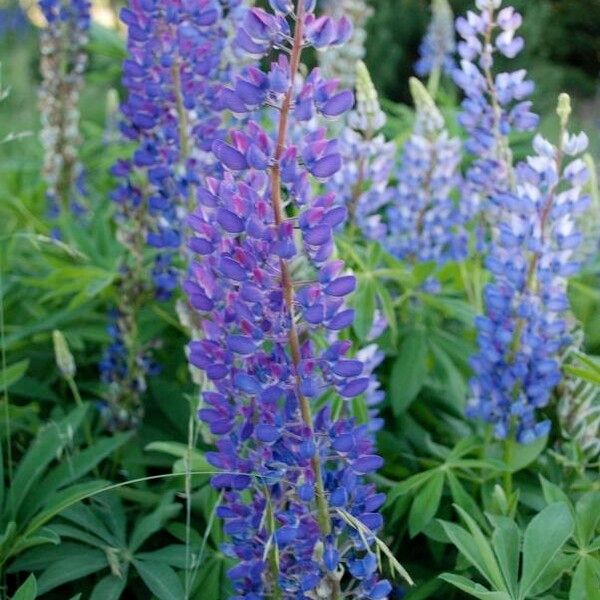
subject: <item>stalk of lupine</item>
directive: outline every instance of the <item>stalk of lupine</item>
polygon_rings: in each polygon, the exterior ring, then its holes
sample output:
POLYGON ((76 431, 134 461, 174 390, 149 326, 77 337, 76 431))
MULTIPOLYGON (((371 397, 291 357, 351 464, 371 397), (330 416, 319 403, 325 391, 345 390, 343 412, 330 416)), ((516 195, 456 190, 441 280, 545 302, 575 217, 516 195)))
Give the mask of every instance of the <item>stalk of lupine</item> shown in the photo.
POLYGON ((380 466, 367 425, 355 424, 344 401, 364 393, 370 382, 359 359, 345 359, 351 344, 343 340, 327 345, 326 331, 339 331, 352 323, 353 311, 345 307, 344 299, 356 286, 340 261, 331 261, 333 229, 345 219, 346 209, 336 205, 333 193, 313 197, 311 179, 325 181, 339 169, 341 160, 335 140, 326 139, 324 129, 309 132, 295 144, 288 139, 289 130, 318 113, 326 117, 338 117, 352 106, 353 94, 322 78, 317 68, 302 81, 298 76, 302 49, 309 44, 320 49, 345 42, 351 31, 348 21, 314 16, 314 1, 301 0, 294 10, 290 0, 270 0, 273 12, 251 9, 237 35, 239 47, 259 58, 274 50, 277 56, 266 71, 251 66, 239 77, 227 98, 231 108, 242 114, 269 104, 278 110, 274 140, 255 120, 215 142, 212 149, 226 170, 222 177, 208 178, 198 194, 199 206, 189 222, 197 234, 189 243, 197 258, 185 287, 191 303, 202 315, 203 338, 190 345, 190 361, 204 371, 215 390, 204 394, 206 405, 199 415, 218 439, 216 452, 207 453, 207 460, 223 472, 212 479, 213 486, 223 491, 223 502, 217 511, 231 540, 223 550, 238 563, 229 573, 238 599, 281 598, 386 598, 391 585, 377 576, 377 559, 371 548, 382 520, 377 510, 385 499, 363 477, 380 466), (342 515, 358 519, 368 530, 360 534, 342 515), (294 272, 310 272, 310 279, 295 280, 294 272))
POLYGON ((467 253, 467 235, 465 227, 469 214, 465 207, 455 196, 460 183, 461 144, 459 139, 450 137, 446 128, 443 117, 425 88, 418 79, 411 78, 410 85, 416 112, 416 120, 412 134, 404 145, 401 166, 398 172, 398 187, 391 197, 393 202, 387 211, 387 231, 383 238, 383 244, 389 252, 400 259, 412 262, 432 262, 442 264, 450 260, 463 260, 467 253))
POLYGON ((183 245, 183 223, 194 201, 193 196, 199 168, 205 168, 212 140, 218 135, 219 123, 212 115, 223 69, 221 57, 225 19, 221 19, 221 11, 234 12, 239 1, 203 0, 199 2, 133 1, 123 10, 120 17, 128 27, 128 57, 124 64, 124 83, 128 91, 127 101, 122 105, 121 131, 127 139, 137 143, 132 160, 119 160, 112 171, 121 182, 112 194, 116 205, 117 237, 126 250, 118 283, 118 307, 112 310, 109 328, 111 342, 100 363, 102 380, 109 384, 105 412, 110 427, 121 428, 136 425, 142 413, 142 397, 146 388, 146 377, 156 369, 149 347, 141 343, 138 328, 139 313, 153 293, 160 299, 167 299, 178 284, 178 271, 174 259, 183 245), (158 249, 150 274, 146 256, 147 245, 158 249))
POLYGON ((428 90, 435 99, 442 73, 451 74, 455 67, 454 55, 456 47, 454 20, 454 16, 448 0, 432 0, 432 18, 419 49, 419 58, 415 65, 415 72, 421 77, 428 76, 428 90))
POLYGON ((338 145, 342 160, 342 167, 327 181, 326 190, 336 194, 336 202, 348 208, 350 226, 357 225, 364 230, 367 236, 376 239, 380 235, 381 224, 373 214, 380 207, 388 201, 388 184, 391 172, 394 166, 396 149, 395 144, 386 141, 381 131, 386 121, 386 117, 380 106, 378 95, 365 64, 361 60, 356 67, 356 105, 347 118, 347 125, 341 131, 338 145))
POLYGON ((325 77, 338 79, 343 87, 351 88, 355 86, 357 71, 357 63, 363 60, 366 54, 365 46, 367 35, 365 28, 367 22, 373 13, 373 8, 364 0, 329 0, 325 5, 325 13, 336 19, 346 16, 353 22, 353 32, 347 43, 342 46, 331 49, 318 55, 321 68, 325 77))
POLYGON ((570 106, 568 96, 563 95, 558 106, 562 125, 559 146, 555 147, 539 135, 534 140, 534 154, 516 168, 516 188, 494 197, 500 215, 487 263, 494 279, 485 289, 486 314, 477 319, 479 352, 473 357, 471 363, 475 374, 471 385, 472 397, 468 404, 468 413, 492 423, 497 438, 513 436, 521 443, 527 443, 548 433, 550 420, 538 420, 537 411, 546 406, 554 389, 561 380, 559 356, 569 340, 566 314, 568 310, 567 281, 578 269, 575 252, 582 239, 576 227, 576 220, 586 208, 590 200, 582 191, 588 175, 585 162, 579 158, 568 160, 582 153, 588 143, 585 134, 569 135, 566 130, 570 106))
POLYGON ((460 67, 453 72, 455 81, 465 94, 459 120, 469 136, 464 146, 476 159, 468 171, 464 195, 472 203, 485 209, 485 215, 490 216, 494 209, 486 201, 494 194, 514 184, 513 161, 508 137, 511 132, 526 132, 535 130, 539 119, 531 110, 531 103, 528 99, 535 87, 524 69, 494 74, 494 56, 499 54, 507 58, 513 58, 521 52, 524 42, 516 33, 522 22, 522 16, 509 6, 500 10, 501 0, 475 0, 479 13, 469 11, 466 17, 459 17, 456 22, 456 28, 462 39, 459 43, 460 67))
POLYGON ((213 114, 219 103, 219 92, 226 69, 221 60, 226 41, 224 11, 230 16, 241 3, 237 0, 188 0, 147 2, 131 0, 129 7, 122 10, 121 18, 128 27, 128 57, 123 66, 124 73, 123 82, 128 91, 128 98, 121 108, 125 120, 121 128, 126 138, 135 142, 137 146, 121 186, 115 191, 113 198, 125 213, 125 205, 138 202, 141 196, 146 209, 147 243, 158 251, 152 274, 158 299, 169 298, 179 282, 175 258, 183 246, 185 218, 195 204, 195 190, 198 183, 198 173, 205 168, 212 142, 223 134, 219 120, 213 114), (144 193, 135 178, 141 174, 145 180, 144 193))
POLYGON ((41 140, 44 151, 44 174, 49 212, 52 217, 57 217, 61 211, 71 210, 77 215, 84 211, 83 199, 85 195, 85 177, 83 167, 77 154, 82 141, 79 129, 79 100, 87 58, 85 50, 90 23, 90 3, 86 0, 40 0, 39 5, 47 23, 40 35, 40 67, 42 82, 39 92, 39 102, 42 125, 41 140))

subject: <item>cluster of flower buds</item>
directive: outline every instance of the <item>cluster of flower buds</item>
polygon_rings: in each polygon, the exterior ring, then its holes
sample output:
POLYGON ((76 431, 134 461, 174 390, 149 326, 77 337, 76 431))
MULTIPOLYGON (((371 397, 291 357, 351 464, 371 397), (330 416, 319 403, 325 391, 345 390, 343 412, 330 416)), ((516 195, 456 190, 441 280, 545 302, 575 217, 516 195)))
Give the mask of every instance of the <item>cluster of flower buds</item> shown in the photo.
POLYGON ((449 260, 464 260, 468 251, 468 240, 466 225, 470 217, 466 202, 459 202, 456 193, 461 184, 460 165, 462 156, 460 140, 449 136, 443 117, 425 88, 418 79, 411 78, 410 85, 416 112, 416 118, 413 133, 404 146, 401 167, 398 173, 398 188, 392 196, 393 202, 387 212, 387 231, 383 243, 390 253, 399 258, 413 262, 433 262, 441 264, 449 260))
POLYGON ((39 5, 47 23, 40 36, 40 48, 41 52, 40 67, 42 82, 39 93, 39 104, 42 123, 41 140, 44 152, 44 174, 50 217, 57 217, 61 211, 71 210, 77 215, 85 211, 82 200, 85 196, 85 173, 78 156, 78 150, 82 141, 79 129, 80 114, 79 101, 87 59, 85 50, 90 24, 90 3, 86 0, 40 0, 39 5))
POLYGON ((432 0, 432 18, 419 49, 419 59, 415 65, 415 72, 421 77, 429 76, 430 80, 428 86, 434 98, 438 86, 440 77, 443 72, 450 75, 456 67, 454 56, 456 46, 454 20, 453 12, 448 0, 432 0))
POLYGON ((328 78, 338 79, 343 87, 351 88, 355 86, 357 73, 356 68, 357 63, 363 60, 366 54, 365 44, 367 37, 365 27, 374 10, 366 0, 327 0, 324 7, 324 13, 335 19, 339 19, 345 15, 350 19, 353 25, 353 32, 350 38, 344 45, 332 48, 326 52, 320 53, 318 57, 323 74, 328 78))
POLYGON ((373 212, 387 202, 389 193, 388 187, 389 179, 395 164, 396 145, 386 141, 381 131, 386 121, 386 117, 381 108, 376 90, 366 66, 362 61, 356 65, 356 106, 347 116, 347 124, 341 131, 338 144, 343 163, 340 170, 331 177, 326 186, 327 191, 335 193, 337 203, 347 207, 351 225, 357 225, 370 239, 376 239, 380 233, 380 224, 378 218, 371 216, 373 212))
POLYGON ((493 423, 496 436, 500 438, 514 435, 519 442, 526 443, 547 434, 550 428, 550 420, 538 421, 537 411, 547 405, 555 388, 561 379, 560 356, 569 340, 569 327, 565 315, 568 311, 567 280, 577 272, 578 264, 575 252, 582 238, 576 226, 576 220, 587 208, 590 200, 583 192, 588 176, 587 165, 578 156, 586 149, 587 141, 585 134, 568 135, 567 126, 570 110, 570 101, 567 95, 561 95, 558 112, 562 124, 559 146, 555 147, 539 135, 534 140, 535 154, 516 167, 516 187, 493 197, 499 217, 487 261, 493 280, 485 289, 486 314, 477 319, 479 351, 471 360, 475 375, 472 384, 472 398, 469 404, 469 414, 493 423))
POLYGON ((354 96, 314 70, 303 79, 298 76, 302 49, 308 45, 320 49, 345 43, 352 33, 349 21, 314 15, 315 0, 270 0, 271 13, 258 8, 249 11, 236 36, 238 47, 258 59, 275 50, 276 57, 265 70, 249 66, 222 97, 227 108, 249 120, 213 143, 213 151, 225 173, 209 178, 198 189, 198 207, 188 221, 195 234, 188 243, 195 256, 185 288, 191 305, 202 315, 202 338, 190 343, 190 362, 205 372, 212 389, 205 392, 200 416, 217 438, 216 451, 206 455, 210 463, 222 471, 211 483, 224 494, 218 513, 231 540, 223 550, 238 562, 229 572, 238 599, 281 598, 323 599, 360 598, 376 600, 388 597, 392 586, 378 576, 378 562, 372 546, 383 519, 377 510, 385 500, 363 477, 381 467, 367 424, 358 425, 350 415, 349 401, 365 392, 373 382, 359 359, 349 358, 350 342, 343 340, 328 341, 328 332, 338 332, 353 323, 353 311, 345 306, 345 297, 353 291, 356 282, 340 261, 332 260, 333 230, 346 219, 346 209, 336 203, 334 193, 313 196, 313 181, 326 182, 342 165, 337 140, 328 139, 324 129, 310 127, 294 141, 289 134, 318 115, 331 119, 351 109, 354 96), (276 130, 272 134, 250 116, 267 105, 276 111, 276 130))

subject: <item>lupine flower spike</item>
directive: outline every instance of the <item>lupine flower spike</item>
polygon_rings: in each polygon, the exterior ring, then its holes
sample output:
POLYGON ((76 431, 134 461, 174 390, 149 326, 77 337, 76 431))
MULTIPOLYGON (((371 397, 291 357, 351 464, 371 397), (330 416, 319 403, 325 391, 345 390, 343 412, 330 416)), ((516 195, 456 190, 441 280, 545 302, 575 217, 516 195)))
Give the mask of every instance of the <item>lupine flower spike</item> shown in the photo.
POLYGON ((333 175, 326 184, 326 189, 336 194, 336 202, 348 208, 350 226, 360 227, 369 238, 377 239, 380 233, 381 225, 378 218, 371 216, 388 201, 388 186, 390 175, 394 167, 396 149, 395 144, 386 141, 381 131, 386 122, 386 117, 380 106, 378 95, 366 66, 362 61, 356 65, 356 106, 348 115, 346 126, 342 129, 338 143, 342 161, 341 169, 333 175))
POLYGON ((141 344, 138 325, 139 312, 153 294, 160 300, 169 298, 179 283, 177 258, 184 245, 184 221, 194 204, 199 172, 215 164, 209 152, 213 140, 222 134, 219 121, 214 112, 219 105, 219 92, 228 75, 229 63, 222 57, 229 23, 236 18, 241 3, 236 0, 203 0, 176 6, 163 0, 153 3, 131 0, 130 5, 121 11, 121 18, 128 28, 128 57, 124 64, 124 83, 129 96, 121 108, 123 119, 119 127, 125 138, 137 143, 132 159, 117 161, 112 172, 121 181, 111 196, 116 203, 117 237, 126 250, 118 287, 119 305, 111 311, 109 329, 111 341, 100 364, 102 379, 109 385, 108 402, 105 408, 112 428, 132 425, 139 421, 147 377, 157 370, 150 351, 157 343, 141 344), (147 246, 157 250, 152 267, 147 265, 147 246), (148 285, 150 269, 153 285, 148 285))
POLYGON ((389 252, 400 259, 416 262, 432 262, 442 264, 450 260, 463 260, 467 253, 467 236, 465 226, 469 216, 468 212, 456 196, 461 180, 459 169, 461 158, 460 140, 449 136, 442 114, 421 82, 411 77, 410 84, 416 111, 416 119, 413 132, 404 147, 401 166, 398 175, 399 184, 387 214, 388 231, 384 243, 389 252))
MULTIPOLYGON (((509 6, 500 10, 501 0, 477 0, 478 14, 468 10, 467 16, 457 18, 456 27, 462 39, 459 43, 460 67, 454 71, 454 79, 465 95, 459 120, 469 136, 464 147, 476 158, 468 170, 463 197, 490 222, 494 220, 494 211, 487 201, 495 194, 514 184, 513 160, 508 137, 513 132, 532 132, 538 124, 538 117, 532 112, 529 97, 535 87, 524 69, 511 72, 494 73, 494 57, 498 54, 510 59, 518 55, 523 47, 523 39, 516 34, 522 22, 522 16, 509 6)), ((480 232, 485 238, 485 229, 480 232)))
POLYGON ((84 199, 86 193, 84 169, 79 159, 78 150, 81 144, 79 98, 83 83, 84 72, 87 64, 87 55, 85 51, 90 23, 90 3, 86 0, 40 0, 39 5, 47 23, 40 35, 41 58, 40 67, 42 82, 39 93, 39 104, 42 123, 41 140, 44 152, 44 176, 46 183, 46 193, 50 217, 57 218, 62 211, 72 211, 76 216, 85 212, 84 199))
POLYGON ((486 314, 477 319, 479 352, 471 360, 475 375, 471 383, 472 395, 467 412, 492 424, 497 437, 501 439, 514 435, 520 443, 527 443, 548 433, 551 425, 549 419, 539 419, 538 411, 547 405, 555 388, 561 379, 559 357, 569 341, 566 315, 568 311, 567 280, 577 272, 578 268, 575 252, 581 241, 581 236, 576 227, 576 221, 590 203, 583 191, 588 175, 586 163, 578 157, 587 147, 586 134, 570 135, 566 130, 571 109, 569 97, 565 94, 560 97, 558 112, 562 125, 557 148, 538 134, 534 141, 535 154, 516 167, 514 188, 494 197, 498 218, 487 263, 494 279, 485 290, 486 314))
POLYGON ((330 49, 326 52, 319 53, 318 57, 323 74, 326 78, 335 78, 339 80, 341 86, 351 89, 356 85, 357 63, 363 60, 366 54, 365 46, 367 35, 365 27, 374 10, 366 0, 329 0, 325 3, 325 13, 336 19, 346 16, 350 19, 353 25, 352 35, 346 44, 330 49))
POLYGON ((454 16, 448 0, 432 0, 432 17, 425 36, 419 48, 419 59, 415 65, 415 72, 421 77, 428 77, 427 87, 432 97, 436 97, 442 73, 451 75, 456 65, 454 57, 456 46, 454 22, 454 16))
POLYGON ((204 393, 206 404, 199 415, 218 439, 216 452, 206 454, 210 463, 223 471, 211 483, 224 494, 218 513, 231 540, 223 550, 238 562, 229 572, 237 599, 284 598, 313 599, 386 599, 392 586, 380 578, 374 544, 382 519, 378 511, 385 498, 363 477, 382 466, 366 425, 356 425, 345 402, 363 393, 371 382, 359 360, 345 358, 351 344, 345 340, 326 344, 326 332, 348 328, 354 316, 343 300, 356 286, 340 261, 331 260, 333 231, 347 215, 331 193, 313 197, 311 180, 327 181, 341 166, 337 142, 326 138, 325 129, 310 130, 295 143, 289 141, 289 131, 317 114, 334 119, 353 105, 353 96, 313 70, 303 81, 298 75, 302 49, 309 44, 319 49, 344 43, 352 32, 348 20, 314 16, 315 1, 300 0, 295 10, 290 0, 270 0, 271 13, 258 8, 250 10, 237 34, 238 47, 259 58, 275 50, 275 59, 265 71, 252 66, 242 73, 229 93, 229 106, 242 115, 269 104, 278 111, 275 138, 253 119, 213 144, 213 152, 226 170, 222 176, 208 177, 198 193, 199 206, 189 222, 196 234, 189 242, 197 257, 185 286, 191 303, 205 318, 202 322, 203 337, 190 345, 190 361, 205 372, 214 389, 204 393), (331 397, 341 400, 340 414, 331 412, 331 397), (310 279, 297 280, 296 272, 310 273, 310 279))

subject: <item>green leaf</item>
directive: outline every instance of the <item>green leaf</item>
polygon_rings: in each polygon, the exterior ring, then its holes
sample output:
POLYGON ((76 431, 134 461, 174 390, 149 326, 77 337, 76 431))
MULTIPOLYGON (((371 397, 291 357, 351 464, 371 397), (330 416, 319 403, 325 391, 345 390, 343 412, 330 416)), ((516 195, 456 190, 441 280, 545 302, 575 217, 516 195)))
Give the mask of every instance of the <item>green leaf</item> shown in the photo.
POLYGON ((515 439, 508 439, 504 442, 510 446, 508 453, 509 459, 506 464, 511 472, 516 472, 524 468, 536 460, 541 453, 547 446, 548 438, 547 436, 538 439, 532 443, 527 445, 518 444, 515 439))
POLYGON ((462 591, 481 600, 512 600, 508 593, 499 591, 490 591, 481 585, 459 575, 449 573, 440 574, 440 578, 456 587, 462 591))
POLYGON ((569 600, 590 600, 598 597, 598 590, 600 590, 600 560, 588 555, 584 555, 581 559, 574 573, 569 594, 569 600))
POLYGON ((65 542, 51 549, 51 552, 46 548, 37 547, 29 550, 14 560, 7 570, 8 574, 22 571, 35 571, 42 570, 47 567, 50 561, 49 556, 54 560, 67 559, 77 556, 82 546, 78 544, 70 542, 65 542))
POLYGON ((392 503, 399 497, 404 495, 421 486, 429 480, 436 473, 436 469, 429 469, 431 470, 424 471, 411 476, 395 486, 388 495, 386 505, 390 505, 392 503))
POLYGON ((593 491, 585 494, 578 500, 575 510, 576 519, 575 526, 575 534, 578 545, 583 548, 590 544, 600 524, 600 491, 593 491))
POLYGON ((562 490, 560 487, 544 478, 542 475, 539 476, 542 487, 544 498, 547 504, 552 504, 558 502, 563 502, 570 507, 572 506, 568 497, 562 490))
POLYGON ((83 530, 92 534, 103 541, 105 545, 116 547, 125 546, 124 536, 117 536, 109 530, 108 522, 109 518, 113 518, 113 511, 109 501, 110 495, 102 497, 102 506, 103 514, 99 515, 97 511, 83 504, 78 504, 70 507, 61 513, 61 517, 77 525, 83 530), (105 517, 104 521, 101 517, 105 517))
POLYGON ((11 600, 34 600, 37 596, 37 584, 35 576, 32 573, 23 584, 17 590, 11 600))
POLYGON ((157 596, 159 600, 180 600, 186 596, 181 582, 172 568, 162 562, 150 561, 134 560, 133 564, 142 579, 151 592, 157 596))
POLYGON ((0 392, 2 392, 20 380, 25 375, 30 363, 29 359, 25 359, 8 366, 0 372, 0 392))
POLYGON ((392 368, 390 383, 392 406, 395 415, 399 416, 407 410, 418 394, 424 384, 427 373, 427 362, 428 352, 426 335, 423 331, 417 330, 407 335, 402 342, 400 352, 392 368))
POLYGON ((91 549, 81 545, 78 553, 74 556, 53 562, 40 576, 38 582, 39 593, 43 594, 65 583, 79 579, 109 566, 105 552, 95 549, 91 549))
POLYGON ((66 460, 47 475, 36 489, 36 498, 31 502, 26 503, 24 507, 25 516, 30 515, 40 508, 48 497, 59 489, 81 478, 87 474, 106 458, 127 442, 132 437, 132 433, 118 433, 111 437, 102 438, 91 446, 66 460))
MULTIPOLYGON (((174 544, 164 547, 152 552, 140 553, 136 555, 137 559, 161 562, 180 569, 186 569, 186 544, 174 544)), ((193 555, 199 553, 201 546, 190 548, 190 553, 193 561, 193 555)))
POLYGON ((354 330, 359 339, 364 340, 368 337, 372 327, 376 305, 375 301, 376 287, 375 282, 371 276, 365 277, 359 277, 357 288, 351 300, 351 304, 355 310, 355 317, 353 325, 354 330))
POLYGON ((393 343, 395 343, 398 333, 398 325, 396 313, 392 297, 384 283, 378 280, 376 282, 377 294, 381 304, 381 309, 391 331, 393 343))
POLYGON ((450 522, 439 520, 447 536, 454 545, 459 551, 480 573, 488 582, 491 585, 493 585, 493 577, 480 555, 477 545, 473 536, 459 525, 450 522))
POLYGON ((467 525, 477 547, 479 555, 485 565, 490 577, 490 581, 497 590, 508 591, 497 562, 488 540, 472 517, 463 509, 455 504, 455 508, 467 525))
MULTIPOLYGON (((146 451, 153 451, 167 454, 178 458, 187 459, 189 450, 187 445, 179 442, 157 442, 149 443, 145 448, 146 451)), ((190 471, 199 472, 205 471, 207 474, 214 473, 215 468, 206 461, 202 452, 196 449, 192 449, 190 471)))
POLYGON ((127 581, 126 577, 120 578, 112 574, 106 576, 98 582, 94 588, 90 597, 90 600, 119 600, 125 588, 127 581))
POLYGON ((171 496, 167 495, 156 509, 148 515, 138 520, 132 532, 129 544, 129 549, 133 555, 145 541, 155 533, 163 528, 164 524, 180 512, 181 508, 180 504, 171 502, 171 496))
POLYGON ((452 470, 446 470, 446 477, 454 503, 461 507, 475 518, 481 526, 485 525, 485 517, 474 498, 470 495, 452 470))
POLYGON ((435 516, 438 510, 442 495, 445 480, 444 473, 440 470, 435 470, 433 475, 414 498, 409 515, 409 532, 411 537, 414 537, 424 529, 435 516))
POLYGON ((496 517, 494 521, 496 527, 492 535, 492 546, 497 559, 508 590, 514 598, 516 596, 518 588, 519 568, 520 546, 521 533, 515 522, 506 517, 496 517))
POLYGON ((519 598, 524 599, 544 573, 573 532, 574 525, 571 513, 567 505, 563 503, 556 503, 547 507, 532 519, 525 531, 523 546, 523 574, 519 589, 519 598))
POLYGON ((69 443, 84 417, 87 407, 83 406, 77 408, 64 418, 57 422, 50 422, 38 435, 31 447, 21 461, 15 473, 11 488, 13 491, 12 496, 14 503, 14 509, 18 510, 29 491, 37 482, 48 465, 56 458, 58 453, 69 443))
POLYGON ((49 544, 58 545, 61 541, 59 537, 55 532, 48 528, 42 528, 34 534, 27 537, 20 537, 12 546, 11 551, 18 555, 27 549, 37 546, 49 544))
POLYGON ((573 568, 578 558, 576 555, 563 553, 559 553, 550 563, 548 567, 543 573, 531 590, 530 596, 537 597, 551 588, 560 578, 563 574, 572 571, 573 568))
POLYGON ((76 484, 57 493, 49 502, 47 506, 28 523, 26 530, 23 536, 25 538, 29 536, 45 524, 62 511, 86 498, 93 496, 108 485, 108 482, 99 480, 81 484, 76 484))

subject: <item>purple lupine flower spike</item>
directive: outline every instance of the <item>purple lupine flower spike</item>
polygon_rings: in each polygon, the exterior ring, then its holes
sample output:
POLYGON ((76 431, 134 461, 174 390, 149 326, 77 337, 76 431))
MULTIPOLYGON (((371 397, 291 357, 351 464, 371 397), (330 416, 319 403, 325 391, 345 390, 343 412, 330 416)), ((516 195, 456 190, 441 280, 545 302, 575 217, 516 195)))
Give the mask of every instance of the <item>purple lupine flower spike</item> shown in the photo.
POLYGON ((432 18, 419 49, 419 59, 415 65, 415 72, 421 77, 429 76, 427 88, 435 99, 442 72, 450 75, 455 67, 454 55, 456 47, 453 12, 448 0, 433 0, 432 7, 432 18))
POLYGON ((566 130, 570 109, 570 99, 565 94, 561 96, 558 111, 562 124, 559 146, 555 147, 538 134, 534 141, 535 154, 517 166, 515 188, 493 197, 500 217, 497 221, 494 240, 486 263, 494 279, 485 289, 486 313, 477 320, 479 352, 470 360, 475 373, 471 385, 472 395, 467 412, 492 424, 499 439, 515 436, 520 443, 528 443, 547 434, 551 425, 549 420, 538 420, 538 411, 547 405, 554 389, 561 379, 559 358, 569 341, 566 314, 568 310, 567 280, 579 270, 576 252, 582 237, 576 226, 577 219, 587 208, 590 200, 583 192, 588 176, 587 165, 578 156, 585 150, 587 139, 585 134, 569 135, 566 130))
POLYGON ((377 93, 365 63, 359 62, 356 66, 356 104, 354 110, 348 115, 347 124, 340 133, 339 146, 342 159, 342 167, 327 183, 327 190, 336 194, 336 201, 348 209, 350 224, 358 226, 368 238, 379 239, 383 228, 380 217, 377 213, 378 209, 388 201, 390 191, 388 187, 389 179, 395 163, 396 145, 386 141, 381 131, 387 119, 381 108, 377 93))
POLYGON ((410 82, 417 115, 413 133, 404 146, 401 167, 398 174, 399 185, 387 214, 388 230, 383 243, 390 253, 401 259, 410 261, 443 263, 452 260, 462 260, 466 257, 468 248, 466 226, 469 215, 460 201, 453 197, 461 183, 459 168, 461 157, 460 140, 449 137, 443 117, 425 88, 418 79, 412 78, 410 82))
POLYGON ((343 401, 368 391, 371 381, 359 359, 349 358, 350 342, 338 340, 326 345, 327 333, 350 326, 354 312, 346 307, 345 298, 356 285, 341 261, 332 260, 333 230, 346 216, 330 193, 314 197, 311 179, 327 180, 340 166, 338 143, 307 123, 316 115, 332 118, 348 101, 336 84, 323 79, 317 68, 302 81, 298 73, 302 47, 311 44, 319 47, 341 43, 348 35, 346 22, 314 15, 314 2, 300 0, 292 18, 290 2, 271 1, 272 13, 258 8, 249 11, 236 37, 239 47, 255 57, 288 46, 266 71, 246 68, 224 96, 236 114, 251 113, 264 104, 277 108, 274 138, 253 118, 212 145, 225 171, 206 178, 198 192, 198 207, 188 221, 195 234, 189 244, 195 255, 185 287, 191 305, 203 316, 201 338, 189 344, 189 362, 205 372, 212 389, 205 392, 200 416, 217 439, 216 451, 207 455, 209 462, 222 471, 211 483, 224 493, 218 513, 231 540, 223 550, 238 562, 228 573, 235 587, 235 599, 282 598, 342 598, 343 571, 354 574, 353 595, 363 598, 385 598, 392 586, 379 578, 372 546, 383 521, 377 511, 385 499, 363 477, 381 466, 368 425, 356 425, 347 406, 335 418, 325 397, 336 393, 343 401), (361 533, 350 524, 354 518, 361 524, 361 533), (293 127, 298 139, 287 136, 293 127))
POLYGON ((522 22, 521 16, 511 7, 500 8, 502 0, 480 0, 476 3, 480 13, 469 11, 466 17, 458 17, 456 27, 461 39, 457 47, 461 58, 460 65, 454 72, 454 79, 465 95, 459 120, 469 136, 464 146, 475 158, 467 173, 463 196, 475 212, 479 210, 488 221, 493 221, 493 209, 488 202, 491 197, 515 183, 509 137, 512 132, 532 132, 538 124, 538 116, 532 112, 532 104, 528 99, 535 87, 525 70, 494 73, 494 55, 499 54, 509 58, 516 56, 523 47, 523 39, 515 35, 522 22))

